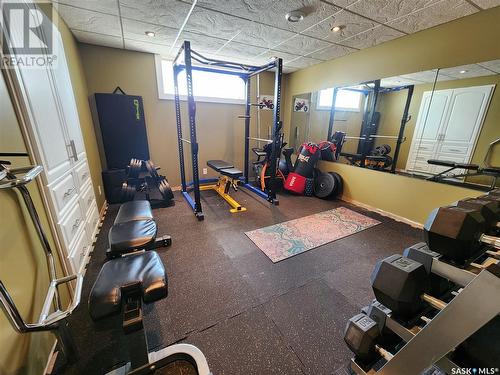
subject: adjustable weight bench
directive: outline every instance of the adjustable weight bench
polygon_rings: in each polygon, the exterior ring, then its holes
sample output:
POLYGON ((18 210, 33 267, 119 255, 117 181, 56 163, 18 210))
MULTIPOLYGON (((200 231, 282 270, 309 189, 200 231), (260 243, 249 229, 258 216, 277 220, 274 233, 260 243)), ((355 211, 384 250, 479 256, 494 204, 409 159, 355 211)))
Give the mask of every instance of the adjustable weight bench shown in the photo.
POLYGON ((234 165, 222 160, 209 160, 206 165, 218 172, 220 175, 217 182, 214 184, 200 186, 200 190, 214 190, 232 207, 229 212, 233 213, 246 211, 246 208, 242 206, 233 198, 229 194, 230 189, 232 188, 237 192, 240 179, 244 173, 241 170, 234 168, 234 165))
POLYGON ((153 218, 152 210, 149 201, 142 200, 127 202, 121 205, 113 225, 108 234, 109 248, 106 254, 109 259, 118 257, 138 251, 149 250, 170 246, 172 242, 168 234, 157 238, 157 225, 153 218))

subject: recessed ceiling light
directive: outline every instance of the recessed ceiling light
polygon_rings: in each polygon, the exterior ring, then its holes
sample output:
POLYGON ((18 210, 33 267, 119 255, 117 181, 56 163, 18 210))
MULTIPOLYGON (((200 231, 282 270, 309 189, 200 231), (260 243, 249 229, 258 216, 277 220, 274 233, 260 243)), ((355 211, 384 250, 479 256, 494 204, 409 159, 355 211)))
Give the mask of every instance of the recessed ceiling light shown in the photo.
POLYGON ((146 35, 149 37, 155 37, 155 32, 151 31, 146 31, 145 34, 146 35))
POLYGON ((459 71, 460 74, 464 74, 467 73, 467 70, 463 70, 459 71))
POLYGON ((333 32, 338 32, 345 28, 345 25, 337 25, 331 28, 332 33, 333 32))
POLYGON ((302 21, 304 18, 304 13, 296 10, 297 11, 292 11, 286 14, 285 17, 287 21, 294 23, 302 21))

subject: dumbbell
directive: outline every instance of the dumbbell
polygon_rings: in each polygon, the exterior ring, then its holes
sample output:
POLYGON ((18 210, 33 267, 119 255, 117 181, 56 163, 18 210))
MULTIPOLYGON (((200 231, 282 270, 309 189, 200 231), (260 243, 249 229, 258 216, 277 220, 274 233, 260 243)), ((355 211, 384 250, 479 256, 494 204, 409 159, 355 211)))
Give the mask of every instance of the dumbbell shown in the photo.
POLYGON ((173 199, 174 197, 172 190, 167 180, 164 176, 160 176, 156 181, 157 182, 157 186, 164 201, 167 202, 173 199))
POLYGON ((349 319, 344 332, 344 340, 349 348, 361 362, 368 363, 373 362, 377 355, 378 354, 388 361, 394 356, 378 344, 381 338, 381 332, 379 324, 369 316, 363 313, 360 313, 349 319))
POLYGON ((122 183, 121 192, 121 197, 123 202, 130 201, 134 199, 135 194, 137 190, 137 186, 135 184, 126 181, 122 183))
POLYGON ((140 173, 142 169, 142 160, 132 158, 128 166, 128 177, 133 178, 138 178, 140 173))
POLYGON ((158 169, 151 160, 148 160, 144 162, 146 169, 150 175, 152 177, 156 179, 160 177, 158 173, 158 169))
POLYGON ((463 265, 474 257, 480 254, 482 244, 486 244, 500 249, 500 238, 485 234, 487 229, 485 219, 477 210, 473 210, 461 207, 449 206, 438 208, 432 211, 424 226, 424 237, 430 249, 461 265, 463 265))
POLYGON ((431 283, 429 275, 424 265, 412 259, 395 254, 378 262, 371 276, 371 282, 373 291, 377 300, 392 311, 394 315, 405 319, 414 317, 423 310, 426 304, 440 310, 446 306, 446 303, 428 294, 431 288, 431 283))
POLYGON ((482 198, 467 198, 456 202, 451 205, 474 210, 478 210, 485 220, 488 230, 495 232, 500 228, 500 201, 483 199, 482 198))

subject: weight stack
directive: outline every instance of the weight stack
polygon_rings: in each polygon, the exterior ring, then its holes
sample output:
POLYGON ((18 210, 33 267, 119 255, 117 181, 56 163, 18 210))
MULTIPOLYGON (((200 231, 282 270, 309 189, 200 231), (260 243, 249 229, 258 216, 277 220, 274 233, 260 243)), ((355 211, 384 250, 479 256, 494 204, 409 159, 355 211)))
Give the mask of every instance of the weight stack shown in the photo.
POLYGON ((112 170, 108 170, 102 171, 102 176, 104 191, 106 199, 109 204, 118 203, 122 203, 122 199, 121 190, 122 184, 127 178, 126 169, 116 169, 112 170))

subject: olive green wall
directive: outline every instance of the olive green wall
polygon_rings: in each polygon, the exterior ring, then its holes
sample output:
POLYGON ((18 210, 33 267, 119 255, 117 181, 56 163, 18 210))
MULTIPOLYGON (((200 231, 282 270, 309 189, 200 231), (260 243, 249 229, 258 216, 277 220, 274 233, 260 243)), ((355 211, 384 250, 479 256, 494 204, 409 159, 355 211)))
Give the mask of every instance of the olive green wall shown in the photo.
MULTIPOLYGON (((466 64, 492 60, 500 58, 500 44, 498 40, 500 33, 500 6, 407 36, 333 60, 289 74, 286 94, 288 98, 300 93, 311 92, 330 87, 352 84, 382 78, 432 69, 439 67, 452 67, 466 64)), ((400 176, 332 163, 320 163, 322 169, 339 169, 350 192, 348 198, 421 222, 429 210, 425 202, 431 201, 432 206, 448 203, 454 199, 469 195, 474 191, 433 183, 424 186, 426 193, 419 198, 414 193, 415 186, 423 186, 421 181, 400 176), (378 188, 383 194, 375 193, 378 188), (408 202, 419 202, 412 205, 408 202), (391 186, 398 187, 394 191, 391 186)), ((292 103, 289 99, 284 106, 285 123, 290 120, 292 103)))
MULTIPOLYGON (((0 241, 2 245, 0 267, 0 279, 10 293, 25 320, 29 322, 37 321, 42 308, 49 281, 45 258, 43 250, 21 196, 17 192, 10 190, 0 190, 0 206, 2 210, 0 217, 0 241)), ((55 340, 49 332, 34 333, 21 335, 14 330, 2 310, 0 317, 0 374, 4 375, 23 374, 41 374, 46 364, 49 353, 55 340)), ((5 152, 26 152, 26 148, 16 116, 9 97, 3 76, 0 75, 0 151, 5 152)), ((51 245, 55 253, 55 247, 38 188, 36 183, 30 183, 28 187, 51 245)), ((25 166, 32 164, 28 158, 12 158, 13 167, 25 166)), ((62 276, 59 260, 56 253, 58 276, 62 276)), ((67 295, 63 294, 66 302, 67 295)))
MULTIPOLYGON (((162 168, 161 173, 166 175, 171 185, 175 186, 180 184, 178 148, 174 101, 159 99, 157 85, 154 54, 136 52, 84 44, 80 44, 79 47, 88 88, 88 96, 98 93, 110 93, 119 85, 127 94, 143 96, 143 100, 151 159, 162 168)), ((206 167, 206 161, 210 159, 223 159, 233 162, 238 168, 243 168, 244 136, 244 120, 238 119, 238 115, 244 115, 244 105, 209 103, 198 101, 197 106, 197 135, 200 146, 199 155, 200 178, 216 177, 216 173, 209 169, 207 175, 202 175, 202 169, 206 167)), ((260 89, 262 95, 273 95, 274 86, 273 73, 261 74, 260 89)), ((266 138, 272 119, 272 111, 261 110, 261 137, 266 138)), ((186 107, 184 100, 181 104, 184 137, 189 137, 186 107)), ((191 172, 189 147, 185 147, 185 155, 187 179, 191 180, 191 172)), ((252 136, 257 136, 256 121, 256 109, 252 106, 252 136)), ((252 82, 252 99, 256 96, 255 78, 252 82)), ((252 143, 250 147, 255 147, 257 143, 252 143)))
POLYGON ((432 209, 449 204, 465 197, 474 197, 484 194, 478 191, 439 183, 361 168, 345 164, 320 161, 318 165, 322 171, 333 171, 339 173, 344 179, 342 199, 358 202, 412 221, 418 224, 424 224, 432 209))

